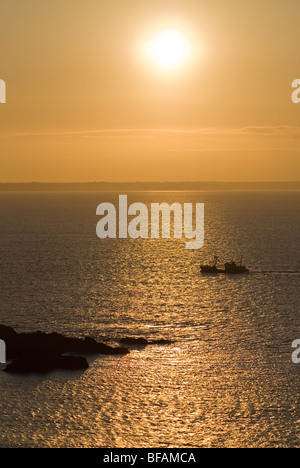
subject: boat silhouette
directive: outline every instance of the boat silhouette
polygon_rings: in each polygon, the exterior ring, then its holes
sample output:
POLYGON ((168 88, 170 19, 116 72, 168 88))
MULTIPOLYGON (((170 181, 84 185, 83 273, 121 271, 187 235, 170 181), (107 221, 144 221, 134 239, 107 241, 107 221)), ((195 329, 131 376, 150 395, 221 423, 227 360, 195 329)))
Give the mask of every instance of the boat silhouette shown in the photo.
POLYGON ((200 267, 202 273, 213 274, 241 274, 248 273, 249 271, 242 263, 242 259, 239 264, 233 260, 229 262, 225 263, 224 268, 219 268, 218 265, 218 258, 215 254, 213 261, 209 264, 201 264, 200 267))

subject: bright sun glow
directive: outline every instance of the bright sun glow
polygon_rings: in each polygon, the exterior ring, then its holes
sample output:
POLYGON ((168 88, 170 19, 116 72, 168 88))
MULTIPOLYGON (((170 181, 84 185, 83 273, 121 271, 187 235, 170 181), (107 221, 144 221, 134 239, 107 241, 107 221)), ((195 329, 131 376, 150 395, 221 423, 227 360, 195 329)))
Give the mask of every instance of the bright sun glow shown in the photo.
POLYGON ((147 44, 146 45, 146 56, 162 68, 167 69, 174 69, 180 67, 187 61, 189 54, 189 42, 178 30, 165 30, 147 44))

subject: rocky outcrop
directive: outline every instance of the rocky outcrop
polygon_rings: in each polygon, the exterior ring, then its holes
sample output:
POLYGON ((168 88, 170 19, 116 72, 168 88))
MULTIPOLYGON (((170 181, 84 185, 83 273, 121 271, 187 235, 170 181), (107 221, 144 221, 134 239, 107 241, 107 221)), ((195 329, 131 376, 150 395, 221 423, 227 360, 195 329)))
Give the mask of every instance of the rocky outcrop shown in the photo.
POLYGON ((15 360, 8 364, 4 372, 16 374, 39 373, 47 373, 56 370, 60 369, 67 370, 84 370, 89 367, 88 363, 85 357, 80 356, 76 356, 48 355, 44 354, 44 355, 35 356, 31 357, 23 357, 15 360))
POLYGON ((158 345, 165 345, 173 343, 173 341, 164 339, 154 340, 149 341, 146 339, 141 337, 139 338, 126 337, 120 339, 119 342, 123 344, 134 346, 139 346, 158 345))
POLYGON ((62 354, 69 353, 90 354, 123 355, 129 353, 129 349, 121 347, 115 348, 99 342, 94 339, 89 337, 82 338, 70 338, 55 332, 49 334, 38 331, 33 333, 24 333, 18 334, 13 328, 2 325, 0 325, 0 339, 4 340, 6 344, 7 359, 20 358, 24 356, 24 353, 31 353, 32 355, 36 355, 39 348, 47 349, 48 354, 62 354))

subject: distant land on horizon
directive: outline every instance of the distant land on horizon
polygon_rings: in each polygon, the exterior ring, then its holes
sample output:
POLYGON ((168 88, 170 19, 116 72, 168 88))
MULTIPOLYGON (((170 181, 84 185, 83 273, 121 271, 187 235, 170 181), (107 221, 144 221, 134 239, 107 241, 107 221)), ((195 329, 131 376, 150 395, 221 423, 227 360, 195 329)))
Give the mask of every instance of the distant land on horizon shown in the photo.
POLYGON ((300 191, 300 181, 290 182, 285 181, 271 182, 218 182, 214 181, 208 182, 200 182, 94 182, 46 183, 42 182, 18 183, 0 183, 0 191, 3 192, 7 191, 12 192, 20 191, 29 192, 50 191, 48 192, 58 191, 77 192, 75 191, 85 192, 94 192, 141 191, 232 191, 300 191))

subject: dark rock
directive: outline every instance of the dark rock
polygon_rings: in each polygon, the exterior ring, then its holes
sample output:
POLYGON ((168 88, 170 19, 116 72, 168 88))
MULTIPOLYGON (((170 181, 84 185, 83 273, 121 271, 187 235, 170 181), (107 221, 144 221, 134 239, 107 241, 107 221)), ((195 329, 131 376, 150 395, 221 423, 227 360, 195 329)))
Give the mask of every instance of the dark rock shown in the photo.
POLYGON ((4 341, 13 340, 17 335, 17 334, 13 328, 4 325, 0 325, 0 336, 4 341))
POLYGON ((89 366, 85 357, 79 356, 68 356, 54 355, 50 356, 45 353, 44 355, 23 357, 19 359, 15 360, 11 363, 6 366, 5 372, 16 374, 33 373, 47 373, 57 369, 72 370, 87 369, 89 366))
POLYGON ((143 338, 137 338, 127 337, 119 340, 120 343, 123 343, 128 345, 139 346, 158 345, 164 345, 173 343, 173 341, 164 339, 148 341, 147 339, 143 338))
POLYGON ((130 352, 127 348, 114 348, 103 343, 98 342, 92 338, 86 337, 83 339, 66 337, 58 333, 53 333, 47 334, 40 331, 32 333, 24 333, 18 334, 10 327, 0 325, 0 339, 4 340, 6 344, 7 359, 20 358, 24 356, 24 353, 30 353, 33 357, 39 348, 46 348, 53 353, 62 354, 68 353, 91 354, 124 355, 130 352))

